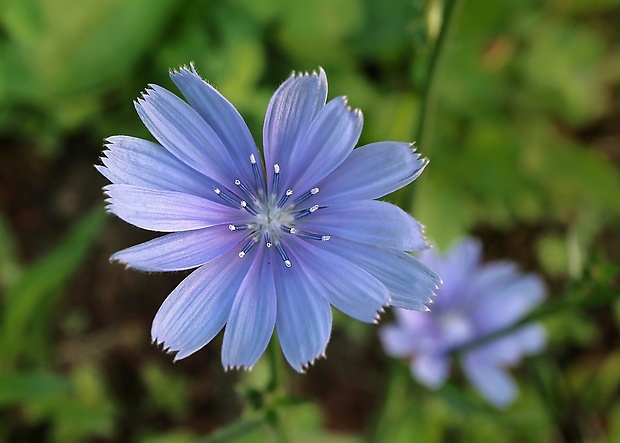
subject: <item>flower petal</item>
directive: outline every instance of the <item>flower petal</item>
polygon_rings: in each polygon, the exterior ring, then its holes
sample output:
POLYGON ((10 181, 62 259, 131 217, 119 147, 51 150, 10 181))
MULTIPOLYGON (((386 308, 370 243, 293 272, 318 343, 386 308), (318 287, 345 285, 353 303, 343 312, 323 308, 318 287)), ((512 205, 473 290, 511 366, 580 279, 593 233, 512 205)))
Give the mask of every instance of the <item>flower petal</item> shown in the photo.
POLYGON ((497 407, 505 407, 513 401, 517 393, 517 388, 513 379, 505 370, 482 359, 474 352, 468 352, 462 358, 462 366, 465 374, 471 382, 477 389, 489 402, 497 407))
POLYGON ((112 255, 111 260, 116 260, 132 268, 152 272, 179 271, 194 268, 209 262, 227 252, 247 236, 247 232, 241 231, 230 231, 228 225, 218 225, 196 230, 172 233, 120 251, 112 255))
POLYGON ((424 238, 422 227, 414 218, 398 207, 387 202, 371 200, 364 200, 346 204, 333 206, 317 210, 312 215, 299 219, 298 226, 303 230, 342 238, 366 244, 405 251, 420 251, 429 247, 424 238))
POLYGON ((430 388, 435 389, 440 387, 445 381, 447 379, 450 365, 449 358, 440 354, 428 354, 424 353, 414 357, 411 363, 411 371, 415 378, 421 383, 430 388))
POLYGON ((169 191, 161 191, 120 184, 105 185, 104 190, 108 196, 108 210, 120 218, 129 223, 144 229, 165 232, 184 231, 203 228, 219 224, 241 224, 244 214, 241 210, 228 207, 193 195, 169 191))
POLYGON ((184 192, 214 200, 219 198, 213 191, 214 181, 186 165, 164 148, 156 143, 128 136, 114 136, 107 139, 106 150, 102 159, 104 166, 96 166, 97 170, 112 182, 116 184, 124 184, 153 189, 171 191, 184 192))
POLYGON ((478 324, 483 328, 482 332, 494 331, 513 324, 519 320, 543 300, 545 296, 545 288, 544 284, 539 276, 532 274, 524 275, 518 274, 512 277, 512 281, 505 281, 500 285, 489 288, 489 292, 481 295, 482 302, 478 303, 478 307, 473 313, 478 324))
POLYGON ((357 109, 352 111, 348 106, 344 97, 339 97, 332 100, 319 112, 302 140, 291 148, 290 173, 287 177, 285 189, 291 188, 306 191, 314 186, 337 167, 350 155, 359 139, 363 125, 363 117, 361 111, 357 109))
POLYGON ((376 199, 399 189, 410 183, 420 175, 428 163, 428 159, 420 158, 420 154, 416 153, 411 144, 395 142, 379 142, 362 146, 354 149, 344 162, 318 184, 320 191, 313 202, 322 205, 331 205, 366 199, 376 199))
POLYGON ((515 331, 500 337, 486 344, 480 346, 476 351, 479 355, 483 355, 485 360, 501 366, 512 366, 517 364, 523 355, 531 355, 539 352, 544 348, 546 341, 546 334, 544 328, 539 324, 529 324, 520 328, 515 331))
MULTIPOLYGON (((190 104, 207 123, 223 143, 237 170, 235 177, 251 187, 255 182, 249 156, 253 155, 256 159, 260 158, 251 134, 245 122, 234 106, 213 87, 200 77, 192 64, 191 69, 185 68, 170 73, 171 78, 190 104)), ((258 168, 260 174, 262 168, 258 168)))
POLYGON ((242 259, 236 258, 236 260, 242 260, 253 261, 246 276, 238 290, 233 303, 225 330, 222 349, 222 363, 225 368, 252 368, 265 350, 273 333, 276 319, 276 309, 277 305, 273 271, 270 263, 273 259, 271 249, 260 247, 259 251, 253 250, 242 259))
POLYGON ((318 112, 325 106, 327 95, 327 79, 324 71, 320 68, 319 73, 298 75, 292 74, 275 92, 270 101, 266 114, 263 132, 263 142, 268 182, 270 184, 273 176, 273 165, 277 163, 284 171, 288 171, 291 161, 291 153, 293 148, 305 135, 318 112))
POLYGON ((333 254, 322 247, 311 245, 312 240, 308 241, 289 236, 284 247, 290 256, 293 266, 299 266, 308 277, 316 293, 321 295, 335 307, 346 314, 363 322, 373 323, 377 322, 378 314, 389 301, 389 293, 384 284, 360 267, 345 259, 333 254))
POLYGON ((315 292, 306 274, 302 272, 299 266, 293 266, 288 269, 280 259, 272 264, 274 270, 277 299, 277 308, 276 325, 278 336, 284 355, 291 366, 298 372, 303 372, 303 368, 310 364, 325 351, 331 333, 332 317, 331 308, 326 299, 315 292))
POLYGON ((151 89, 147 89, 142 98, 135 101, 135 107, 142 121, 156 139, 176 157, 186 164, 223 185, 232 188, 237 171, 232 160, 222 142, 217 135, 199 114, 185 102, 173 93, 156 85, 149 85, 151 89))
POLYGON ((384 284, 390 293, 390 305, 406 309, 429 311, 425 304, 432 303, 434 293, 442 279, 414 257, 404 252, 383 249, 337 238, 333 238, 321 244, 323 249, 344 258, 365 270, 384 284))
POLYGON ((250 261, 241 261, 234 250, 224 255, 200 267, 183 280, 166 299, 158 311, 154 319, 151 332, 152 339, 159 344, 163 343, 164 347, 171 352, 178 351, 175 360, 185 358, 200 349, 213 339, 223 327, 229 315, 236 293, 250 265, 250 261))

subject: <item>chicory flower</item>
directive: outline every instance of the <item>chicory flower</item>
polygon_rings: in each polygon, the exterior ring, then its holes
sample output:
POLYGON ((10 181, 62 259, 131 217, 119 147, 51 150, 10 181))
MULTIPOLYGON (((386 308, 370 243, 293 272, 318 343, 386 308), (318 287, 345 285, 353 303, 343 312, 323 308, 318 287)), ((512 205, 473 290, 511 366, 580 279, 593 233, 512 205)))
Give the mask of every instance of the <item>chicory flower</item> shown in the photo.
POLYGON ((252 368, 266 348, 275 328, 286 359, 297 372, 324 354, 330 336, 332 321, 331 305, 362 322, 375 322, 383 308, 389 304, 409 309, 425 309, 439 280, 438 276, 405 251, 419 251, 427 247, 420 224, 397 206, 376 199, 415 181, 428 163, 408 143, 390 142, 373 143, 354 149, 362 129, 362 112, 350 109, 344 96, 327 101, 327 79, 323 70, 312 74, 291 75, 275 92, 267 109, 263 132, 263 156, 259 153, 246 124, 236 109, 191 66, 169 74, 188 102, 158 85, 150 85, 135 105, 139 116, 158 143, 127 136, 109 137, 99 171, 113 183, 105 187, 109 211, 130 224, 168 234, 118 252, 110 258, 142 271, 177 271, 197 268, 168 296, 154 318, 151 338, 181 359, 204 347, 223 329, 222 363, 225 368, 252 368))

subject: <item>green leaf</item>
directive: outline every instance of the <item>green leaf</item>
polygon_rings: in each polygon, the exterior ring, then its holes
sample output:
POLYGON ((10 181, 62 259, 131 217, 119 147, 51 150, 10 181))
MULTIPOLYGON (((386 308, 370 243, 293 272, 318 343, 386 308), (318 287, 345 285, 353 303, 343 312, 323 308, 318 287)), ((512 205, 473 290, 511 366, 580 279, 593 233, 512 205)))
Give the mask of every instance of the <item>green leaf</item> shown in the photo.
POLYGON ((11 366, 21 354, 35 356, 44 353, 43 345, 47 339, 46 322, 50 309, 61 294, 64 286, 80 265, 93 242, 104 220, 104 211, 97 208, 78 222, 51 252, 24 270, 20 278, 7 293, 0 326, 0 350, 2 354, 2 364, 11 366))
POLYGON ((0 249, 0 286, 6 291, 18 280, 21 272, 20 266, 18 262, 18 258, 12 231, 4 215, 0 213, 0 245, 3 245, 0 249))
POLYGON ((41 400, 50 397, 54 397, 60 394, 66 394, 70 388, 70 384, 68 380, 61 376, 45 372, 34 372, 32 373, 10 374, 0 374, 0 407, 21 403, 41 400))

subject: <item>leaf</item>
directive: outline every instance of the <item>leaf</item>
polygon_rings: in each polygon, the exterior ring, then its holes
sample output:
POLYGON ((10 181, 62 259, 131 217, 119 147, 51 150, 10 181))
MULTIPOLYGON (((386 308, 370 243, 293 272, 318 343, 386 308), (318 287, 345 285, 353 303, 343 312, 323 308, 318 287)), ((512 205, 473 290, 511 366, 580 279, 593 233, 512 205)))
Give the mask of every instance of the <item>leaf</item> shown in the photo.
POLYGON ((44 372, 35 372, 31 373, 11 374, 4 374, 0 375, 0 407, 9 406, 15 404, 34 401, 56 396, 60 394, 66 394, 70 388, 70 384, 68 380, 62 376, 44 372))
POLYGON ((21 270, 19 265, 13 234, 7 221, 3 214, 0 213, 0 245, 3 245, 0 249, 0 286, 6 291, 18 280, 21 270))
POLYGON ((64 286, 81 264, 104 220, 104 211, 97 208, 78 222, 51 252, 25 269, 20 278, 7 292, 0 327, 0 352, 2 356, 2 363, 10 366, 20 354, 36 355, 44 352, 38 345, 46 341, 46 321, 51 307, 60 295, 64 286))

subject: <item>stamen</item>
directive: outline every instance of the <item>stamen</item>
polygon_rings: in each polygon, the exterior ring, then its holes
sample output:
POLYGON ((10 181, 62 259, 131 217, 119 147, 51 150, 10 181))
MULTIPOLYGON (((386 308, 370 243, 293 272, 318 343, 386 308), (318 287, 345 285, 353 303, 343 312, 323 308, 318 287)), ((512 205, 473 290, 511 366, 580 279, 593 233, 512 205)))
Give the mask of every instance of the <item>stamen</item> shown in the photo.
POLYGON ((252 167, 254 177, 256 186, 256 190, 257 188, 259 190, 264 188, 264 182, 261 180, 259 167, 258 167, 256 159, 253 153, 250 156, 250 160, 252 167))
POLYGON ((291 262, 280 244, 281 243, 276 243, 276 247, 286 267, 291 267, 291 262))
POLYGON ((239 180, 238 179, 234 181, 235 185, 239 187, 243 192, 255 202, 258 201, 256 197, 250 189, 239 180))
POLYGON ((320 188, 316 187, 314 188, 302 195, 294 201, 294 204, 297 205, 302 202, 306 200, 313 195, 319 193, 319 189, 320 188))
POLYGON ((293 215, 294 219, 298 219, 310 214, 313 213, 319 209, 320 209, 319 205, 315 205, 307 209, 297 212, 293 215))
POLYGON ((294 227, 290 227, 282 225, 280 227, 284 232, 304 238, 315 240, 326 241, 330 240, 331 236, 311 233, 306 231, 302 231, 294 227))
POLYGON ((269 232, 265 232, 264 235, 265 244, 267 248, 269 248, 273 245, 272 244, 269 232))
POLYGON ((272 194, 277 196, 279 183, 280 167, 277 163, 273 165, 274 171, 274 173, 272 183, 272 194))
POLYGON ((230 204, 234 207, 238 207, 240 203, 226 193, 221 191, 221 189, 215 186, 213 188, 214 192, 218 195, 224 200, 230 204))
POLYGON ((258 214, 256 210, 244 200, 241 200, 240 204, 242 209, 246 210, 246 211, 255 216, 259 215, 258 214))
POLYGON ((285 194, 281 197, 277 204, 277 208, 281 208, 284 204, 289 198, 293 193, 293 191, 292 189, 288 189, 285 194))
POLYGON ((250 225, 248 224, 243 225, 239 225, 229 224, 229 230, 232 231, 237 231, 249 229, 250 225))
POLYGON ((248 242, 239 253, 238 256, 241 258, 243 258, 252 248, 256 243, 256 240, 252 239, 248 241, 248 242))

